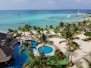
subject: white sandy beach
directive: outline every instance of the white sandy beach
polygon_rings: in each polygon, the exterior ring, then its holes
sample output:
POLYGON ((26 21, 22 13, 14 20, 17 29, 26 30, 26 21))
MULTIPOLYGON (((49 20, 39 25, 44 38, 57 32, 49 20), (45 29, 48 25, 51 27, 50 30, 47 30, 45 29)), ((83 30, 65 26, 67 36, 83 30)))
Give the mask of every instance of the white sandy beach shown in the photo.
MULTIPOLYGON (((74 52, 68 52, 67 49, 66 42, 62 42, 60 45, 59 42, 64 40, 66 39, 60 38, 51 38, 50 40, 54 42, 55 46, 56 44, 57 46, 64 54, 68 56, 68 55, 71 56, 72 56, 72 61, 77 65, 79 61, 83 66, 83 68, 87 68, 88 66, 86 62, 86 61, 83 60, 83 58, 87 56, 87 54, 88 56, 91 51, 91 41, 88 42, 86 41, 81 40, 83 36, 82 34, 80 35, 79 36, 80 39, 73 40, 80 45, 80 49, 79 49, 74 52)), ((72 66, 74 67, 70 67, 72 68, 76 68, 76 66, 72 66)))

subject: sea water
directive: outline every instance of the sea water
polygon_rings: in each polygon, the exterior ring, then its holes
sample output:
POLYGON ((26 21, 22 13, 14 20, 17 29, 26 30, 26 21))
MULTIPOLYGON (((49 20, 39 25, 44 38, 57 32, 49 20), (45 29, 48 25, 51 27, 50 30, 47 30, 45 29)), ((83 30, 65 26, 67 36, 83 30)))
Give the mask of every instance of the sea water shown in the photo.
POLYGON ((79 10, 80 13, 81 13, 79 16, 78 11, 78 10, 1 10, 0 13, 0 31, 7 31, 9 27, 10 28, 13 29, 17 29, 17 27, 21 26, 25 26, 23 25, 28 24, 32 26, 36 26, 45 27, 46 25, 50 25, 57 26, 61 21, 65 23, 75 23, 79 21, 79 20, 87 17, 86 13, 91 13, 91 10, 79 10))

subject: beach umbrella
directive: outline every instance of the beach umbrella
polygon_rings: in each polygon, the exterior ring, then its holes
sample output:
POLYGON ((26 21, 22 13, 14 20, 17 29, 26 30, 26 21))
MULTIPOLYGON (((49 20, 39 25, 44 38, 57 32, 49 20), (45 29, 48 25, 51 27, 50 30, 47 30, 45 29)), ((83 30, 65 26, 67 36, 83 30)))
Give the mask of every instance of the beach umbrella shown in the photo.
POLYGON ((13 51, 13 49, 8 47, 0 46, 0 63, 9 61, 12 57, 13 51))

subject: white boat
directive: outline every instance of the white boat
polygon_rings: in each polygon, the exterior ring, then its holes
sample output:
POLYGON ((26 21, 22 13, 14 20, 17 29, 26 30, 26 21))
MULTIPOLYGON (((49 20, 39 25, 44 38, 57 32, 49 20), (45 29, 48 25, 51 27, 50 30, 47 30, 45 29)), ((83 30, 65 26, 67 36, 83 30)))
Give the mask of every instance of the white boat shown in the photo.
POLYGON ((77 13, 78 15, 82 15, 81 14, 79 11, 79 9, 77 13))

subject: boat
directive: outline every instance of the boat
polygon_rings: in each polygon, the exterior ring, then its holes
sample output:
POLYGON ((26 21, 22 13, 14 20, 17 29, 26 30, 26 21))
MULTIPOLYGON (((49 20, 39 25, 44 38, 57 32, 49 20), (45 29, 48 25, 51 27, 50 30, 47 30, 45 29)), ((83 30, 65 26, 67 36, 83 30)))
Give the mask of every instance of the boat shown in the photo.
POLYGON ((77 14, 80 15, 82 14, 79 12, 79 8, 77 14))

